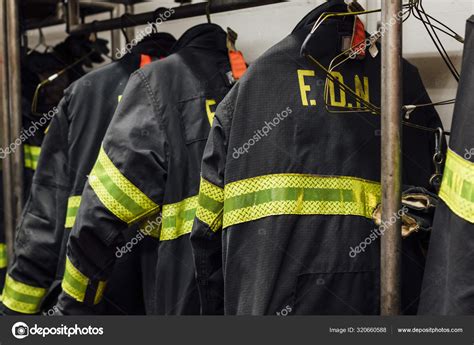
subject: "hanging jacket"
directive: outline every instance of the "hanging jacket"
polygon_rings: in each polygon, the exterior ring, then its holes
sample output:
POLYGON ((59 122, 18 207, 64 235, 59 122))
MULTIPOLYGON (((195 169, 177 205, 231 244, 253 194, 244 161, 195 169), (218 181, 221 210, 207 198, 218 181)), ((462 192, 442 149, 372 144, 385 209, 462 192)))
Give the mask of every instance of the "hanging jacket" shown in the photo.
POLYGON ((461 77, 458 89, 451 129, 451 133, 444 174, 441 189, 439 194, 440 202, 436 211, 432 234, 429 248, 420 304, 420 314, 452 315, 474 315, 474 309, 474 150, 474 100, 472 96, 472 89, 474 85, 474 15, 467 22, 465 43, 461 77))
MULTIPOLYGON (((355 107, 361 105, 347 92, 342 91, 334 82, 328 81, 328 99, 333 111, 326 110, 324 96, 326 74, 313 63, 300 55, 300 50, 313 24, 323 12, 347 12, 345 1, 332 1, 315 9, 302 20, 291 34, 255 61, 218 107, 203 158, 198 210, 191 236, 203 314, 281 315, 290 314, 379 314, 380 244, 373 231, 376 227, 371 215, 381 198, 380 175, 381 157, 380 117, 369 112, 343 112, 335 106, 355 107)), ((433 170, 434 134, 404 125, 403 132, 403 184, 427 187, 433 170)), ((380 54, 374 58, 368 53, 366 58, 350 60, 335 69, 333 76, 355 90, 359 96, 376 105, 380 104, 380 54)), ((326 66, 341 50, 341 43, 347 32, 352 32, 353 24, 350 20, 329 19, 314 34, 307 47, 312 56, 326 66)), ((416 236, 403 241, 404 288, 403 295, 405 313, 410 304, 416 304, 422 273, 423 258, 416 236)), ((403 95, 404 104, 431 103, 416 68, 404 60, 403 65, 404 90, 403 95)), ((417 108, 408 122, 434 128, 442 125, 434 107, 417 108)))
MULTIPOLYGON (((22 96, 22 131, 20 135, 24 157, 23 182, 23 195, 25 202, 29 195, 33 176, 37 167, 42 145, 47 128, 67 87, 86 73, 83 66, 92 67, 92 63, 100 63, 104 62, 102 54, 106 55, 108 52, 106 40, 99 39, 92 41, 87 37, 77 37, 73 36, 53 48, 53 51, 41 53, 34 51, 22 55, 21 68, 22 96), (32 110, 32 104, 35 97, 35 93, 40 82, 49 78, 73 63, 77 63, 73 67, 40 89, 37 95, 36 115, 32 110), (78 60, 89 54, 86 59, 78 60)), ((0 290, 3 290, 6 267, 7 263, 4 236, 3 222, 0 222, 0 290)), ((0 204, 4 204, 1 199, 0 204)))
POLYGON ((150 314, 199 314, 199 300, 195 284, 193 262, 189 238, 197 202, 200 163, 216 105, 225 95, 231 87, 228 75, 230 69, 225 33, 218 25, 202 24, 189 29, 178 41, 174 49, 175 53, 163 60, 154 62, 133 74, 127 86, 120 104, 105 137, 96 163, 90 175, 82 196, 82 200, 69 241, 65 274, 62 284, 63 291, 57 306, 62 314, 80 313, 84 309, 100 300, 101 290, 107 284, 116 256, 129 255, 144 235, 157 237, 160 241, 154 271, 157 280, 144 287, 155 309, 146 311, 150 314), (127 227, 138 222, 144 222, 134 241, 124 242, 123 232, 127 227), (158 232, 151 231, 155 224, 162 224, 158 232))
MULTIPOLYGON (((23 181, 23 196, 25 201, 28 197, 34 173, 37 167, 39 157, 41 150, 41 145, 44 139, 45 131, 51 119, 50 115, 54 113, 55 106, 59 103, 65 89, 73 82, 86 73, 81 69, 81 73, 76 69, 72 70, 56 79, 56 81, 48 87, 43 88, 38 98, 37 114, 32 114, 32 104, 36 88, 41 81, 49 77, 65 67, 64 58, 52 53, 41 53, 34 51, 29 54, 22 55, 21 70, 22 94, 22 131, 19 137, 22 141, 22 146, 24 158, 23 181)), ((7 264, 6 250, 6 246, 4 238, 4 226, 3 221, 0 224, 0 290, 3 290, 5 276, 7 264)), ((0 189, 3 196, 3 184, 0 189)), ((3 206, 3 198, 0 203, 3 206)), ((3 216, 3 207, 1 211, 3 216)))
MULTIPOLYGON (((114 113, 131 73, 150 60, 150 56, 142 53, 163 57, 175 41, 171 35, 162 33, 154 41, 162 47, 138 45, 135 50, 118 61, 90 73, 76 82, 65 91, 65 96, 58 108, 58 113, 53 119, 46 138, 31 192, 18 228, 15 246, 16 255, 8 274, 4 297, 4 308, 6 313, 38 313, 41 307, 45 312, 56 301, 58 290, 64 271, 65 257, 67 240, 81 199, 82 190, 97 157, 102 139, 114 113)), ((106 304, 100 311, 108 314, 143 313, 140 277, 140 259, 138 255, 132 255, 120 261, 118 273, 114 274, 115 283, 105 293, 106 304), (136 290, 135 296, 129 293, 136 290)))

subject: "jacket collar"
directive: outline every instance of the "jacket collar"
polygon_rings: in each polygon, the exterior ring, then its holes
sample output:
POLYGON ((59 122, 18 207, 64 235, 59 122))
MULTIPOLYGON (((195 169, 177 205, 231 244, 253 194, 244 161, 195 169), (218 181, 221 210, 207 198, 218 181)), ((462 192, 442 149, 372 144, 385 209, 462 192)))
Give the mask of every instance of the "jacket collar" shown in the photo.
POLYGON ((343 12, 347 11, 347 5, 344 0, 330 0, 325 3, 319 6, 305 16, 297 25, 294 29, 292 33, 295 33, 300 30, 304 30, 309 32, 316 21, 324 12, 343 12))
POLYGON ((353 32, 354 17, 345 17, 342 19, 329 18, 322 24, 314 34, 308 36, 316 20, 325 12, 348 12, 347 4, 342 0, 331 0, 319 6, 303 18, 293 31, 291 35, 299 37, 301 44, 306 40, 306 52, 311 54, 315 58, 322 58, 327 57, 332 58, 342 52, 342 47, 343 37, 352 36, 353 32))
POLYGON ((215 24, 211 24, 205 23, 193 27, 186 31, 180 38, 177 43, 173 46, 172 52, 177 52, 177 51, 186 47, 190 47, 214 50, 219 50, 225 52, 227 52, 226 40, 227 36, 226 32, 219 26, 215 24))

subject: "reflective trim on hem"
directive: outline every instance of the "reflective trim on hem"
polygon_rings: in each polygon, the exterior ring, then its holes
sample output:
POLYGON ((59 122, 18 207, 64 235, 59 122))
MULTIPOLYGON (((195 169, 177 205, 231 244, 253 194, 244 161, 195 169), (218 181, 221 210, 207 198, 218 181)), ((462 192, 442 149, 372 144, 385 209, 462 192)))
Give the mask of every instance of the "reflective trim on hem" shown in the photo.
POLYGON ((36 287, 17 281, 7 274, 5 280, 5 284, 2 296, 2 303, 8 308, 17 312, 27 314, 34 314, 39 312, 42 300, 46 294, 47 290, 43 288, 36 287))
POLYGON ((277 174, 261 176, 234 182, 225 186, 224 191, 225 198, 223 228, 230 226, 271 216, 282 215, 351 215, 365 217, 371 219, 374 210, 381 200, 381 188, 379 183, 358 178, 341 176, 328 176, 293 174, 277 174))

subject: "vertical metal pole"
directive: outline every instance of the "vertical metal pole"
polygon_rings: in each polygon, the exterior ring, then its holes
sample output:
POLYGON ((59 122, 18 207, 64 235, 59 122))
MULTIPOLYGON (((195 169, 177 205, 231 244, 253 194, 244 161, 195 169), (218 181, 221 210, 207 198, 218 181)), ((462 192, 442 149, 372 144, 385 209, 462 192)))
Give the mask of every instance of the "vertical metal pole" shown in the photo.
POLYGON ((23 169, 24 165, 23 152, 23 147, 20 138, 22 127, 22 103, 21 80, 21 60, 20 43, 21 39, 20 32, 18 1, 14 0, 7 0, 7 31, 8 39, 7 43, 8 59, 9 97, 10 101, 10 117, 11 139, 16 148, 15 152, 11 155, 13 159, 12 164, 12 179, 14 191, 13 193, 14 199, 14 225, 16 225, 21 215, 23 206, 23 169))
POLYGON ((77 0, 67 0, 66 6, 66 25, 67 23, 66 31, 69 32, 74 27, 80 23, 80 8, 79 1, 77 0))
POLYGON ((2 151, 0 151, 0 156, 2 169, 3 191, 4 230, 9 262, 11 260, 13 253, 14 229, 14 206, 12 172, 12 156, 8 154, 5 150, 11 144, 10 126, 9 93, 8 73, 7 36, 7 15, 6 0, 0 0, 0 107, 1 115, 0 119, 1 133, 1 143, 2 151))
MULTIPOLYGON (((127 35, 129 40, 133 40, 135 37, 135 27, 131 26, 133 27, 130 27, 126 28, 127 35)), ((132 15, 134 14, 135 10, 134 5, 132 4, 128 5, 125 5, 125 13, 132 15)))
MULTIPOLYGON (((111 30, 111 46, 112 56, 115 60, 117 56, 118 56, 121 49, 121 34, 120 30, 111 30)), ((118 16, 118 12, 119 14, 118 7, 120 6, 116 6, 110 13, 110 17, 111 19, 119 17, 118 16)))
POLYGON ((401 63, 402 51, 402 22, 397 18, 402 8, 402 0, 382 0, 382 23, 386 28, 382 41, 382 163, 382 220, 386 226, 386 230, 381 239, 381 315, 398 315, 400 311, 401 300, 400 296, 401 220, 396 216, 401 207, 401 118, 402 96, 401 85, 402 67, 401 63))

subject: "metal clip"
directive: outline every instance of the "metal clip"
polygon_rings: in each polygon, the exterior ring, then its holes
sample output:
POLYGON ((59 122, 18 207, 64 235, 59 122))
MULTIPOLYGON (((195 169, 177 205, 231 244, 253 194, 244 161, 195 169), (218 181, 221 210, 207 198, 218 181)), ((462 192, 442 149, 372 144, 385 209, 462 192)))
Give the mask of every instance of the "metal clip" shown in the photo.
POLYGON ((439 191, 441 185, 442 179, 441 168, 445 158, 442 152, 442 140, 444 136, 444 132, 442 128, 437 128, 437 132, 435 134, 435 153, 433 157, 433 161, 435 169, 435 173, 431 176, 430 180, 430 184, 438 191, 439 191))

